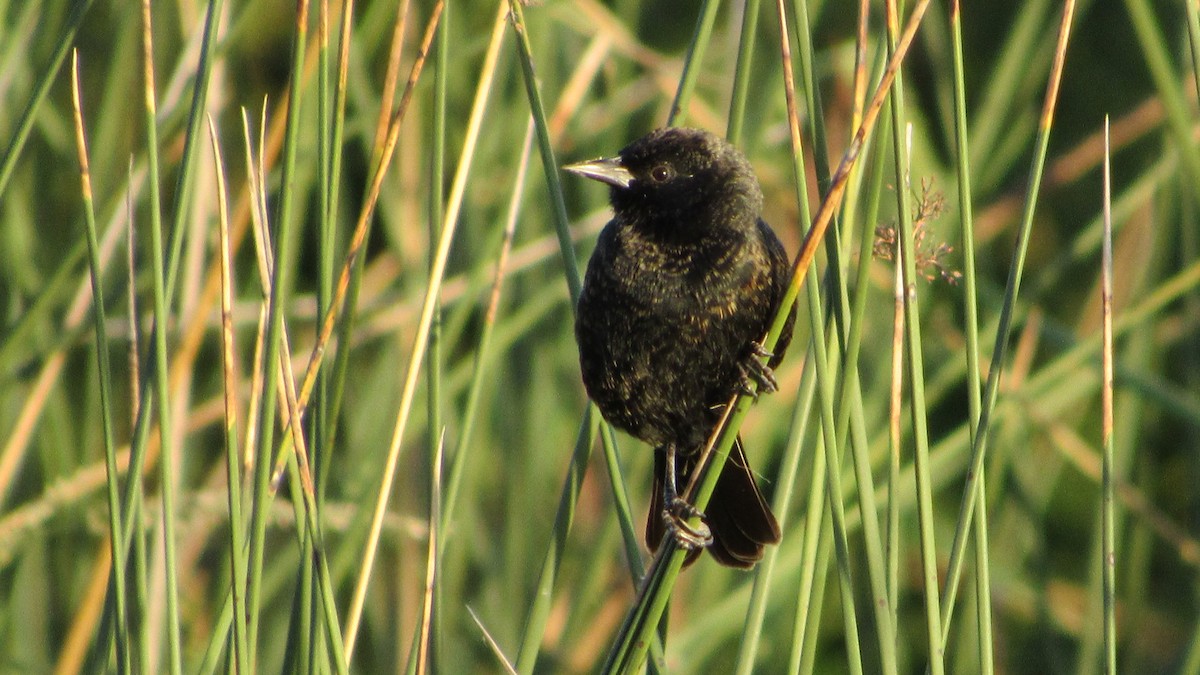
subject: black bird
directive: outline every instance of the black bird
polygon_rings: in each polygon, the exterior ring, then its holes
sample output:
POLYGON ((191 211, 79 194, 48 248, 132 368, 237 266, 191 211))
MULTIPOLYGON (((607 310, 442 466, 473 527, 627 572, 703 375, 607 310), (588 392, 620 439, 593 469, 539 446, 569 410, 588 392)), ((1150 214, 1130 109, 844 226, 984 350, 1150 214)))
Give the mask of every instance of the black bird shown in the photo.
POLYGON ((697 513, 679 497, 678 489, 687 485, 702 448, 734 392, 753 391, 751 379, 768 391, 776 389, 771 369, 777 365, 791 338, 794 308, 767 366, 758 357, 767 356, 759 345, 783 297, 791 273, 785 247, 759 215, 764 200, 756 176, 744 155, 720 137, 698 129, 669 128, 656 130, 625 147, 618 156, 563 167, 568 171, 609 184, 614 217, 602 231, 586 272, 575 324, 583 383, 607 421, 656 447, 653 497, 646 530, 647 545, 655 551, 668 527, 688 553, 689 565, 706 546, 720 564, 748 569, 762 558, 765 545, 779 542, 779 526, 758 488, 738 438, 721 473, 699 528, 689 527, 684 519, 697 513))

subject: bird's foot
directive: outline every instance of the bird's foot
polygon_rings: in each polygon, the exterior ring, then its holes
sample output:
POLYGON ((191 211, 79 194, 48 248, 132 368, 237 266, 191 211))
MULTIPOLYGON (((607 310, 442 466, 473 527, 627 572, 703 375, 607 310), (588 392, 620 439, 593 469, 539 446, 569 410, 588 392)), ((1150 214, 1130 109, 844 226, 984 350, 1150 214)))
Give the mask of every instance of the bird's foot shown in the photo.
POLYGON ((665 506, 661 514, 666 527, 679 547, 688 551, 706 547, 712 544, 713 538, 710 529, 704 521, 704 515, 690 503, 680 496, 677 485, 676 466, 676 446, 672 443, 665 445, 665 473, 663 487, 663 502, 665 506), (694 518, 699 519, 699 524, 694 526, 687 521, 694 518))
POLYGON ((691 504, 680 497, 674 497, 662 512, 662 516, 668 530, 680 548, 687 551, 704 548, 712 544, 713 540, 710 528, 703 521, 704 515, 691 504), (694 526, 687 521, 692 518, 701 518, 700 523, 694 526))
POLYGON ((774 355, 757 342, 751 341, 750 349, 745 358, 738 364, 739 370, 739 379, 738 390, 742 393, 757 398, 759 391, 772 393, 778 390, 778 385, 771 368, 760 359, 765 358, 771 359, 774 355), (753 387, 756 382, 759 388, 753 387))

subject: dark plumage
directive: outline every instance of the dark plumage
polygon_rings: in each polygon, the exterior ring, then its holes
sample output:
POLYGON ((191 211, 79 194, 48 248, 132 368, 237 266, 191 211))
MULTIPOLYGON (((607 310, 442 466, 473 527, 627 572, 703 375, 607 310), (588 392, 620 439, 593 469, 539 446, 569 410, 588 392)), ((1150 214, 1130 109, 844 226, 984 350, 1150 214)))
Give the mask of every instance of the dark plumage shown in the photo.
MULTIPOLYGON (((680 524, 688 506, 670 501, 667 466, 674 459, 678 490, 687 484, 703 446, 732 394, 754 379, 770 390, 774 380, 755 356, 788 284, 790 265, 785 249, 768 225, 759 218, 763 197, 753 170, 742 153, 721 138, 699 129, 659 129, 625 147, 617 157, 572 165, 565 170, 608 183, 615 216, 602 231, 587 270, 577 312, 576 329, 583 380, 588 393, 609 422, 656 447, 654 495, 646 531, 647 545, 656 550, 669 521, 680 524)), ((762 558, 764 546, 779 541, 779 527, 756 484, 738 438, 717 484, 703 519, 711 533, 710 543, 703 532, 676 531, 681 543, 694 546, 690 563, 705 543, 720 564, 746 569, 762 558)), ((768 365, 777 365, 791 337, 794 311, 768 365)))

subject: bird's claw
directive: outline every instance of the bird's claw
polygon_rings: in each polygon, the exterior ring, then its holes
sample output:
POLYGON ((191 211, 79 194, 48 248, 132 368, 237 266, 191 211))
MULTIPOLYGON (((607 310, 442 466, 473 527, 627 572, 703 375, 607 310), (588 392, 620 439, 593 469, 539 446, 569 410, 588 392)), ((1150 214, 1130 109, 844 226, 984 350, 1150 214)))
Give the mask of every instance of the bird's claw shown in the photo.
POLYGON ((763 345, 756 341, 751 341, 749 344, 752 355, 757 357, 772 358, 776 355, 775 354, 765 349, 763 345))
POLYGON ((765 358, 771 358, 775 355, 766 350, 760 343, 752 341, 747 356, 739 364, 739 379, 738 388, 739 392, 756 398, 760 390, 771 394, 778 390, 778 384, 770 367, 760 359, 765 358), (758 383, 758 388, 754 388, 754 383, 758 383))
POLYGON ((690 551, 706 547, 713 543, 713 537, 710 529, 704 521, 704 514, 679 495, 677 486, 676 465, 676 448, 674 444, 667 444, 664 449, 665 459, 663 490, 664 508, 661 514, 666 527, 679 547, 684 550, 690 551), (699 525, 693 526, 687 521, 693 518, 699 519, 699 525))
POLYGON ((675 497, 663 511, 662 516, 668 530, 680 548, 689 551, 710 546, 713 542, 713 537, 710 529, 703 521, 704 515, 691 504, 679 497, 675 497), (701 518, 700 524, 693 526, 687 521, 691 518, 701 518))

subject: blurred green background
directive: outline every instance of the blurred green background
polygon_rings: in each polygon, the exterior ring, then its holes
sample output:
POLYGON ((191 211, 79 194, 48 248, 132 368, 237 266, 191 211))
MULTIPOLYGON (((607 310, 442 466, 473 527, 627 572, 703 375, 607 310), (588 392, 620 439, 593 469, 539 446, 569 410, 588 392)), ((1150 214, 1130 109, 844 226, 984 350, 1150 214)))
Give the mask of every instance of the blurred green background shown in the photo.
MULTIPOLYGON (((1108 0, 1078 3, 987 458, 992 656, 996 673, 1100 672, 1100 252, 1102 124, 1112 118, 1116 341, 1117 661, 1126 673, 1200 673, 1197 585, 1200 460, 1200 226, 1195 57, 1184 3, 1108 0)), ((109 553, 102 416, 68 60, 55 67, 62 44, 76 47, 104 279, 115 445, 127 453, 136 411, 131 322, 142 374, 151 356, 153 277, 140 2, 0 2, 0 459, 0 672, 112 670, 104 622, 109 553), (134 241, 132 278, 126 262, 130 216, 134 241), (32 101, 28 136, 17 133, 32 101)), ((534 143, 524 184, 516 185, 530 109, 511 26, 505 25, 442 286, 433 350, 422 364, 350 670, 387 673, 411 667, 423 614, 434 451, 443 437, 447 473, 462 471, 452 517, 442 524, 430 653, 436 673, 501 672, 484 631, 511 660, 524 639, 564 480, 586 406, 577 366, 569 295, 554 226, 554 202, 534 143), (515 187, 520 210, 489 340, 481 351, 493 278, 515 187)), ((415 88, 374 216, 351 321, 343 316, 326 364, 346 358, 342 395, 319 398, 314 449, 326 553, 339 616, 347 615, 396 418, 440 223, 433 218, 456 176, 498 4, 453 1, 415 88), (440 195, 433 191, 440 133, 445 133, 440 195), (438 79, 445 87, 444 113, 435 100, 438 79)), ((182 246, 167 328, 182 670, 202 672, 206 652, 226 671, 228 624, 219 620, 230 577, 217 255, 217 181, 206 127, 185 203, 177 187, 207 5, 183 0, 152 3, 163 223, 179 208, 182 246)), ((523 10, 558 163, 609 155, 666 120, 701 11, 698 2, 545 0, 523 10)), ((337 201, 326 209, 319 101, 318 6, 311 6, 293 172, 285 184, 278 152, 268 150, 266 186, 271 233, 291 232, 284 319, 298 378, 315 341, 326 291, 341 265, 376 163, 378 123, 398 4, 360 0, 353 8, 337 201), (291 223, 276 222, 285 193, 294 205, 291 223)), ((982 360, 985 377, 1028 184, 1062 4, 966 2, 961 12, 982 360)), ((801 332, 779 372, 780 392, 757 401, 742 431, 767 496, 775 494, 789 439, 802 444, 800 468, 773 571, 754 672, 788 673, 797 615, 809 612, 817 627, 803 666, 819 673, 849 672, 837 574, 820 575, 824 612, 797 607, 802 531, 820 421, 798 406, 809 332, 802 311, 801 332)), ((595 672, 634 594, 602 452, 593 451, 558 566, 537 672, 595 672)), ((282 133, 296 37, 296 6, 277 0, 228 1, 223 5, 206 108, 218 131, 234 228, 248 217, 243 110, 257 139, 261 114, 282 133)), ((962 286, 936 276, 919 284, 939 569, 945 570, 969 455, 962 286)), ((927 227, 927 241, 955 247, 942 260, 947 270, 962 271, 949 6, 933 3, 903 70, 915 193, 943 195, 946 207, 927 227)), ((806 230, 797 205, 775 6, 761 7, 740 142, 761 177, 769 220, 794 255, 806 230)), ((753 574, 730 572, 704 559, 684 574, 672 598, 665 664, 668 672, 731 673, 739 653, 753 574)), ((298 544, 290 481, 268 510, 256 670, 325 670, 300 658, 310 572, 298 544)), ((821 109, 800 108, 809 195, 819 200, 811 122, 821 119, 834 165, 853 134, 856 11, 852 3, 796 2, 787 11, 808 11, 821 109)), ((859 372, 878 504, 886 500, 892 317, 892 262, 875 259, 869 271, 859 372)), ((928 659, 908 413, 900 450, 897 642, 900 672, 923 672, 928 659)), ((143 672, 166 672, 160 487, 154 431, 139 524, 144 535, 144 602, 133 610, 143 672)), ((743 30, 744 5, 722 2, 682 123, 725 131, 743 30)), ((238 438, 245 439, 262 294, 251 237, 243 237, 233 259, 238 438)), ((872 193, 851 191, 859 220, 843 223, 843 273, 855 269, 860 238, 897 223, 890 137, 863 161, 885 164, 878 217, 863 221, 872 193)), ((847 458, 843 472, 864 667, 878 670, 855 481, 847 458)), ((562 188, 580 270, 608 213, 603 188, 564 176, 562 188)), ((970 562, 944 655, 949 673, 979 671, 970 562)), ((652 452, 619 434, 620 459, 639 536, 648 498, 652 452)), ((398 100, 433 5, 421 0, 410 6, 399 55, 398 100)), ((868 70, 881 59, 883 9, 871 2, 868 70)), ((334 63, 342 5, 330 7, 334 63)))

